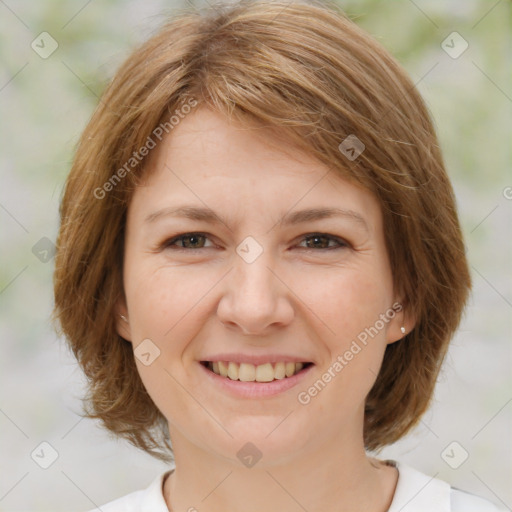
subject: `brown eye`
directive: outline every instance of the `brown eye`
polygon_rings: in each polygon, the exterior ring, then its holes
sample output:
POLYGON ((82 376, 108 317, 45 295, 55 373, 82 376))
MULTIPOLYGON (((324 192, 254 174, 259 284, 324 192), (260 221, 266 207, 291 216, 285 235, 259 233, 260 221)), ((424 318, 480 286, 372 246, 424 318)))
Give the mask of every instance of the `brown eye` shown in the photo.
POLYGON ((197 234, 193 234, 191 235, 187 235, 180 238, 183 244, 183 247, 188 248, 200 248, 204 246, 205 238, 203 235, 197 234))
POLYGON ((176 249, 199 249, 211 247, 213 244, 206 245, 206 243, 209 239, 205 234, 199 233, 186 233, 175 237, 166 241, 162 244, 163 248, 176 249))
POLYGON ((306 244, 305 248, 310 249, 334 249, 346 247, 349 245, 342 240, 337 237, 331 235, 325 234, 311 234, 305 236, 303 240, 306 244), (334 245, 331 243, 334 242, 334 245))

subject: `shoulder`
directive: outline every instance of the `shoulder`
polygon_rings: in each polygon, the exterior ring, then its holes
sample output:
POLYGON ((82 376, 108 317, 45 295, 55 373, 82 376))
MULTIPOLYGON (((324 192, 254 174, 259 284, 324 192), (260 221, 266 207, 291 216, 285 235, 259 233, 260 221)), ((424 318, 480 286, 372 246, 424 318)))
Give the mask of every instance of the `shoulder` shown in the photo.
POLYGON ((399 474, 394 496, 388 512, 490 512, 502 512, 503 510, 484 498, 453 488, 447 483, 437 478, 422 473, 404 464, 393 461, 388 461, 398 469, 399 474))
POLYGON ((503 512, 505 509, 498 507, 489 501, 485 499, 458 489, 451 488, 451 500, 452 512, 503 512))
POLYGON ((97 511, 106 512, 139 512, 141 509, 141 504, 144 495, 146 491, 140 490, 129 494, 114 500, 95 509, 88 512, 99 512, 97 511))
POLYGON ((163 495, 163 483, 170 470, 156 477, 153 481, 146 489, 136 491, 89 511, 90 512, 169 512, 163 495))

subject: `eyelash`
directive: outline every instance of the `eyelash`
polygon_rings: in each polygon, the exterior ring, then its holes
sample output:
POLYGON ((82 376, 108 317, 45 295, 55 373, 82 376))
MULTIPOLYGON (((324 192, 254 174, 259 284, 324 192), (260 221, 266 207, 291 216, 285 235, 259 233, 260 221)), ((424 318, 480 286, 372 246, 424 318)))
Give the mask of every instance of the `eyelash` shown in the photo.
MULTIPOLYGON (((332 241, 337 242, 338 246, 323 248, 314 248, 300 247, 308 251, 330 251, 340 249, 349 248, 350 244, 341 238, 327 233, 321 233, 315 232, 313 233, 308 233, 302 236, 302 241, 316 238, 327 238, 329 242, 332 241)), ((184 239, 196 236, 209 238, 208 234, 200 232, 190 232, 181 234, 166 240, 160 245, 160 249, 169 249, 181 251, 194 251, 204 249, 213 248, 211 247, 190 248, 174 246, 175 243, 184 239)))

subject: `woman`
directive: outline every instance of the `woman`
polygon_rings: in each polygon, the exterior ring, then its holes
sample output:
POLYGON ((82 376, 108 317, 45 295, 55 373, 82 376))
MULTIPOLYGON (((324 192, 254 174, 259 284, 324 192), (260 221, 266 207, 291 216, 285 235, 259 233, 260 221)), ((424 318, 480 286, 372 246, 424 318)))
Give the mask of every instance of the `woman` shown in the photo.
POLYGON ((420 419, 429 404, 440 367, 461 316, 471 286, 453 195, 427 109, 410 81, 391 55, 334 7, 314 4, 254 1, 185 13, 172 21, 127 59, 109 86, 81 139, 63 197, 55 276, 55 315, 90 383, 88 416, 101 419, 107 429, 174 466, 144 491, 138 491, 105 506, 101 510, 243 511, 498 511, 493 504, 393 461, 380 461, 370 454, 404 436, 420 419))

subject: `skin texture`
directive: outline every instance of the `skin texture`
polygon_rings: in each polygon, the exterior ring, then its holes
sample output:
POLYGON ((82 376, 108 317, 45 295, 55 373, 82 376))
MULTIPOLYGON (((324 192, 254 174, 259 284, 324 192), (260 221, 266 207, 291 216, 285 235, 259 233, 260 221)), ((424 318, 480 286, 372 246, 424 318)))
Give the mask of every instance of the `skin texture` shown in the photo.
POLYGON ((401 298, 395 296, 384 239, 381 213, 377 200, 367 191, 344 180, 317 161, 280 143, 263 129, 242 128, 206 108, 199 108, 181 121, 153 153, 146 181, 136 189, 128 210, 124 266, 124 298, 117 308, 129 321, 119 320, 118 331, 135 349, 148 338, 161 352, 148 367, 137 360, 138 371, 151 397, 168 421, 177 469, 165 480, 164 493, 169 509, 177 511, 195 507, 203 511, 232 510, 282 512, 302 510, 301 506, 310 511, 385 511, 390 506, 397 479, 397 470, 367 457, 363 444, 364 402, 380 368, 386 345, 402 338, 401 325, 411 331, 414 321, 399 311, 307 405, 300 404, 296 396, 317 381, 339 355, 343 355, 362 331, 372 325, 401 298), (314 364, 297 386, 274 396, 256 399, 231 396, 209 380, 198 362, 215 353, 286 354, 314 364), (291 211, 329 207, 354 211, 364 218, 366 225, 349 217, 334 217, 281 227, 278 220, 291 211), (181 205, 210 207, 225 223, 164 216, 147 223, 146 217, 159 209, 181 205), (248 264, 235 250, 248 235, 255 239, 263 251, 256 260, 248 264), (254 468, 245 467, 236 454, 249 441, 263 454, 254 468), (179 240, 167 246, 163 243, 185 233, 206 233, 206 238, 179 240), (341 239, 311 241, 311 233, 325 233, 341 239))

